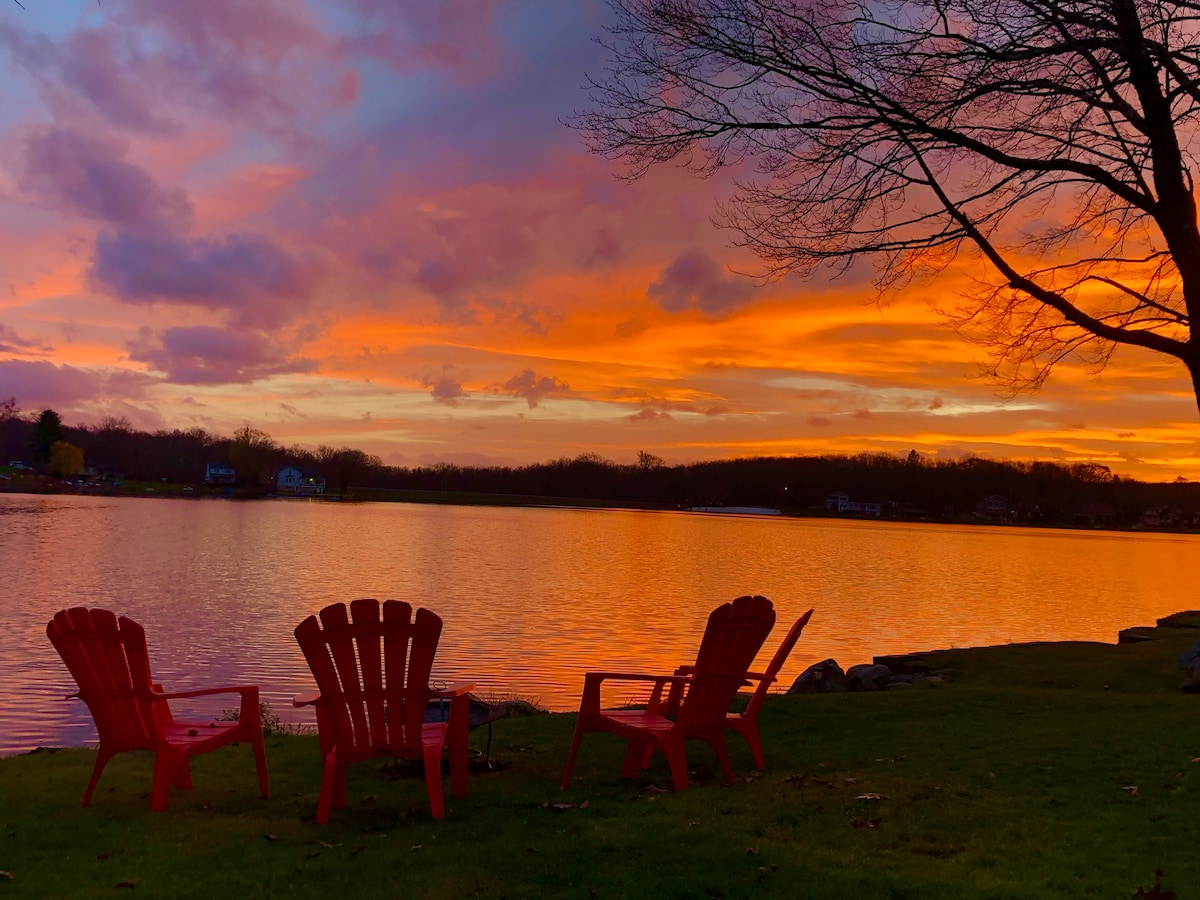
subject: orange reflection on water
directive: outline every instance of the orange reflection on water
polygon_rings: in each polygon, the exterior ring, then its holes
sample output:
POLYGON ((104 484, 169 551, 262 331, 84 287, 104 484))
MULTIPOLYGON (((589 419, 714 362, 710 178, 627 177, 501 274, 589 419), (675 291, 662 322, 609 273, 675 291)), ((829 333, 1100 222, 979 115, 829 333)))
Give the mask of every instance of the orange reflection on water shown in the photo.
POLYGON ((576 709, 585 671, 667 672, 693 659, 709 610, 743 593, 759 593, 774 599, 779 619, 757 662, 763 667, 790 623, 811 606, 817 611, 781 674, 785 687, 809 664, 832 656, 846 667, 880 654, 1014 641, 1069 639, 1114 641, 1117 631, 1193 605, 1188 577, 1200 561, 1197 537, 599 510, 537 509, 284 501, 148 500, 0 495, 0 646, 0 753, 48 743, 81 743, 91 727, 82 705, 58 701, 75 687, 44 636, 45 624, 57 609, 73 605, 104 606, 139 621, 147 630, 155 677, 172 689, 256 682, 275 710, 294 722, 290 698, 314 686, 291 630, 326 604, 361 597, 396 598, 435 610, 445 621, 434 677, 477 682, 479 693, 523 696, 559 711, 576 709))

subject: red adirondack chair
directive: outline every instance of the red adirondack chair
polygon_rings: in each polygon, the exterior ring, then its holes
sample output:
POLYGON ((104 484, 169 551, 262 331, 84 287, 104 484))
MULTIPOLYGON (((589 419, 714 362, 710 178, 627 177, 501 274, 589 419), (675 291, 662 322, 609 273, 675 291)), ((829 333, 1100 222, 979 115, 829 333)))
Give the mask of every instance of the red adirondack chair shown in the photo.
POLYGON ((331 808, 346 806, 346 765, 380 756, 422 758, 432 817, 444 817, 441 766, 442 749, 449 748, 453 796, 462 797, 467 794, 469 695, 475 684, 461 683, 439 691, 430 686, 430 675, 443 623, 435 613, 421 607, 413 620, 411 604, 390 599, 382 604, 371 598, 351 602, 349 618, 343 602, 325 607, 318 618, 310 615, 294 631, 320 692, 293 699, 294 706, 315 706, 324 768, 316 821, 326 824, 331 808), (432 698, 450 699, 448 722, 424 722, 426 706, 432 698))
POLYGON ((191 790, 190 757, 237 741, 248 741, 253 749, 262 797, 270 796, 257 686, 239 686, 166 693, 152 681, 144 629, 126 616, 118 618, 111 611, 78 607, 58 612, 47 625, 47 635, 69 669, 79 688, 76 695, 88 705, 99 734, 98 756, 80 805, 87 807, 107 761, 116 753, 141 749, 156 753, 150 809, 160 812, 165 808, 170 786, 191 790), (233 722, 175 720, 166 701, 221 694, 240 693, 239 721, 233 722))
POLYGON ((676 791, 685 789, 688 785, 685 740, 692 738, 705 740, 714 750, 727 782, 735 781, 726 747, 724 733, 727 714, 738 689, 746 683, 747 672, 774 623, 775 614, 771 601, 759 596, 744 596, 716 608, 710 615, 692 674, 663 676, 605 672, 587 672, 579 715, 561 787, 567 789, 583 735, 594 730, 616 734, 628 741, 622 777, 631 777, 648 764, 654 752, 660 749, 667 758, 676 791), (611 680, 651 682, 653 687, 645 710, 601 710, 600 693, 602 682, 611 680), (673 720, 667 717, 664 690, 668 685, 680 687, 678 710, 673 720))
MULTIPOLYGON (((747 672, 746 679, 759 682, 750 700, 743 712, 727 714, 725 721, 725 727, 738 733, 745 739, 751 750, 758 770, 766 767, 758 724, 758 716, 766 696, 772 684, 777 680, 778 674, 813 613, 811 608, 795 622, 777 649, 765 671, 761 673, 747 672)), ((677 714, 679 703, 679 691, 673 686, 667 705, 667 715, 672 718, 677 714)), ((695 670, 695 666, 682 666, 676 669, 675 675, 691 675, 695 670)))

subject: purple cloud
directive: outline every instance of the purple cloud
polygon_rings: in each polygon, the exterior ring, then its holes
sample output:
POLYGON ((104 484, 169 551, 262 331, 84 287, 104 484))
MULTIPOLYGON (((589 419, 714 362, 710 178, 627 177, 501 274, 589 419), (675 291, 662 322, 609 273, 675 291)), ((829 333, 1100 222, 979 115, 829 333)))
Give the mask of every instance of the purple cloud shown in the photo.
POLYGON ((648 288, 648 296, 667 312, 679 312, 689 309, 698 309, 707 314, 720 314, 747 304, 754 298, 756 288, 751 280, 743 276, 731 274, 706 253, 691 249, 677 257, 648 288))
POLYGON ((54 348, 40 341, 21 337, 12 329, 0 324, 0 353, 8 353, 16 355, 21 355, 33 353, 50 353, 54 348))
POLYGON ((123 160, 124 152, 115 142, 92 136, 70 128, 52 128, 26 139, 24 149, 24 167, 20 180, 20 187, 37 201, 53 208, 70 210, 88 218, 122 226, 169 226, 190 221, 193 207, 182 189, 161 187, 144 169, 123 160))
POLYGON ((249 331, 238 331, 201 325, 166 329, 155 340, 149 329, 142 328, 138 338, 127 345, 130 358, 165 374, 168 382, 191 385, 249 383, 276 375, 312 372, 317 366, 313 360, 292 356, 267 334, 249 331))
POLYGON ((659 411, 649 408, 644 408, 637 413, 624 416, 628 421, 635 422, 650 421, 671 420, 672 416, 668 413, 664 411, 659 411))
POLYGON ((161 83, 161 79, 148 70, 148 58, 136 52, 136 44, 130 33, 114 29, 85 28, 73 32, 57 44, 44 35, 34 35, 9 25, 0 24, 0 46, 8 49, 15 63, 31 75, 48 106, 59 120, 77 118, 94 110, 114 125, 150 134, 178 133, 178 124, 160 115, 149 86, 161 83))
POLYGON ((313 286, 313 273, 277 244, 262 235, 232 234, 223 240, 179 239, 166 235, 120 230, 99 234, 91 272, 93 283, 108 289, 124 301, 135 303, 161 302, 197 305, 230 313, 234 324, 259 328, 273 328, 287 321, 310 302, 313 286))
POLYGON ((432 3, 427 0, 343 0, 361 16, 355 36, 347 41, 353 51, 380 59, 402 73, 417 72, 431 68, 450 70, 460 78, 472 78, 492 67, 498 51, 494 32, 496 10, 508 4, 491 0, 457 0, 453 3, 432 3))
POLYGON ((454 366, 448 363, 443 365, 441 373, 435 376, 427 376, 422 379, 424 384, 431 389, 431 397, 436 401, 455 408, 465 393, 460 379, 453 374, 454 366))
POLYGON ((0 384, 4 385, 4 396, 15 396, 23 408, 32 410, 45 408, 66 409, 116 398, 135 399, 143 395, 147 387, 157 383, 157 379, 143 374, 78 368, 70 365, 56 365, 48 361, 13 360, 0 360, 0 384))
POLYGON ((527 401, 529 408, 536 408, 540 402, 546 395, 559 394, 569 391, 569 385, 561 381, 556 377, 544 376, 539 379, 533 370, 527 369, 514 376, 504 383, 500 390, 515 397, 522 397, 527 401))

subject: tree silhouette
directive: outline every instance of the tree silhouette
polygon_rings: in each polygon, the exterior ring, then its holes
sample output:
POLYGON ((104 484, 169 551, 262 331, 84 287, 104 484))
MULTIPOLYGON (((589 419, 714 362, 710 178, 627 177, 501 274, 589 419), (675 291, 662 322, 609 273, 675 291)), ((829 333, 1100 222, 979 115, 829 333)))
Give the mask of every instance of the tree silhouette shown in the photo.
POLYGON ((591 80, 592 107, 575 118, 592 150, 627 163, 626 176, 635 179, 655 164, 675 160, 703 176, 744 160, 756 164, 758 176, 742 180, 718 218, 765 261, 767 275, 809 274, 825 263, 842 273, 861 255, 878 261, 877 284, 883 292, 915 277, 937 274, 969 250, 967 264, 991 272, 984 285, 942 310, 954 325, 989 347, 988 372, 1012 392, 1040 387, 1054 364, 1073 354, 1100 371, 1118 345, 1136 345, 1183 361, 1200 404, 1200 345, 1191 339, 1190 318, 1200 310, 1200 243, 1193 183, 1195 123, 1200 106, 1200 4, 1186 0, 886 0, 867 4, 846 0, 609 0, 617 17, 603 43, 614 57, 606 75, 591 80))
POLYGON ((30 449, 32 460, 36 463, 47 463, 51 457, 51 451, 54 444, 64 439, 63 425, 60 417, 54 410, 46 409, 41 412, 34 424, 33 435, 30 449))

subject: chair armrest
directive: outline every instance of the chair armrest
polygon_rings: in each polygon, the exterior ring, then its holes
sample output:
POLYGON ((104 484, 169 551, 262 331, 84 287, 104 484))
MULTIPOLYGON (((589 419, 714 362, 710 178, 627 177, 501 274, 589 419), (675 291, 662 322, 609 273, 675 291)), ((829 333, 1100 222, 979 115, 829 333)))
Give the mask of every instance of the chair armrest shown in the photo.
POLYGON ((295 695, 292 700, 292 704, 295 708, 313 705, 317 704, 322 696, 319 691, 314 693, 295 695))
POLYGON ((166 693, 152 692, 151 698, 157 700, 181 699, 231 693, 239 693, 244 697, 250 694, 257 696, 259 690, 258 686, 247 686, 243 685, 217 688, 201 689, 179 692, 166 693))
POLYGON ((670 675, 658 675, 610 672, 587 672, 585 676, 584 692, 581 701, 581 710, 598 711, 600 707, 600 686, 605 681, 635 681, 651 683, 654 685, 648 709, 652 712, 656 711, 665 685, 685 684, 691 681, 690 676, 670 675))
POLYGON ((452 698, 469 694, 475 687, 475 682, 460 682, 451 685, 446 688, 432 691, 432 696, 438 698, 452 698))

